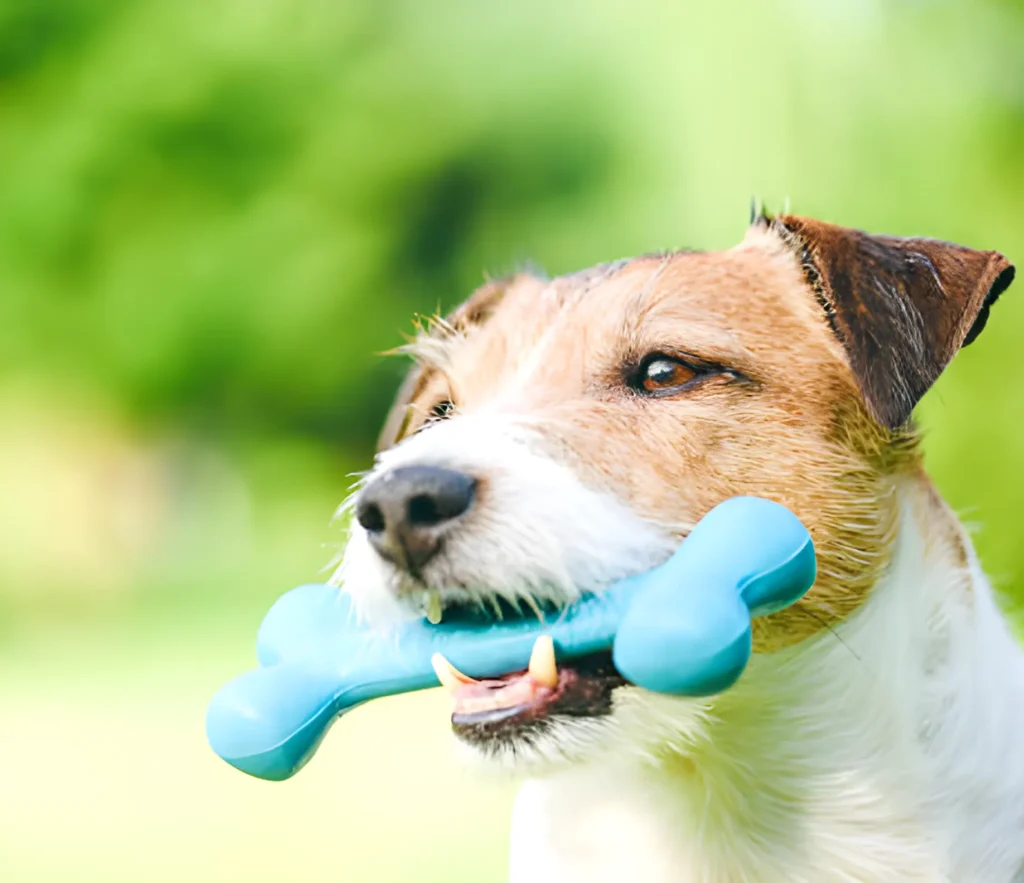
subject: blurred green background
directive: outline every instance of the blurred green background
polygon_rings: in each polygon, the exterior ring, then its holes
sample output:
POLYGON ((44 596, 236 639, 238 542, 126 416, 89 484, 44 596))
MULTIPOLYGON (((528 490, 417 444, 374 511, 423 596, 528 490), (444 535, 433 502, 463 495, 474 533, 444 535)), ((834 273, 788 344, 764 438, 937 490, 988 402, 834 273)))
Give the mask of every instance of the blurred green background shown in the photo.
MULTIPOLYGON (((503 880, 510 785, 465 773, 449 759, 446 700, 434 693, 380 703, 345 720, 308 770, 287 784, 263 784, 230 770, 205 748, 204 704, 221 682, 250 663, 255 629, 270 601, 290 586, 323 578, 343 535, 331 519, 354 470, 365 468, 402 365, 374 355, 398 342, 414 314, 454 305, 484 278, 532 261, 555 273, 661 247, 728 247, 743 235, 752 193, 774 206, 887 233, 931 235, 1024 258, 1024 5, 1013 1, 776 0, 772 2, 486 3, 313 0, 6 0, 0 7, 0 659, 0 876, 5 881, 352 880, 503 880)), ((1024 599, 1024 552, 1016 523, 1024 501, 1024 388, 1016 379, 1024 296, 1011 288, 978 344, 965 351, 922 406, 930 467, 947 499, 975 525, 981 558, 1010 603, 1024 599)))

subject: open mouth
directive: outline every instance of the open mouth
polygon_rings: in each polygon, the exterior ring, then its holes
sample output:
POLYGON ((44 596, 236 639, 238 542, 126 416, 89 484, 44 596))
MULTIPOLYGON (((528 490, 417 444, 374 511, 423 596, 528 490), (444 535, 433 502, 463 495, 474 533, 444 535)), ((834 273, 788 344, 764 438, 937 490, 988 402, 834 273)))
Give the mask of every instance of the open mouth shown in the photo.
MULTIPOLYGON (((611 711, 613 690, 628 683, 613 665, 611 650, 606 650, 560 662, 556 662, 554 644, 549 636, 543 635, 536 640, 527 669, 484 680, 473 679, 459 671, 439 653, 433 660, 438 678, 453 696, 452 728, 456 735, 465 742, 480 745, 515 741, 536 736, 560 718, 589 718, 607 714, 611 711)), ((457 605, 444 611, 444 618, 479 618, 484 615, 478 610, 468 611, 457 605)), ((517 610, 509 615, 522 616, 517 610)))

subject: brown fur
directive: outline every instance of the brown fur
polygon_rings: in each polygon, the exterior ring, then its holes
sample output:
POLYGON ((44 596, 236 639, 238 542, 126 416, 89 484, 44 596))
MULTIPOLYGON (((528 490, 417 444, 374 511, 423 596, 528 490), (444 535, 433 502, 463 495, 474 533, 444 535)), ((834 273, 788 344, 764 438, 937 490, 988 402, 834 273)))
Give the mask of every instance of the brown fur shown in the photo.
MULTIPOLYGON (((857 610, 887 564, 895 527, 897 482, 921 468, 916 435, 905 423, 910 399, 917 400, 980 318, 1008 264, 1000 257, 914 240, 915 254, 926 254, 936 275, 909 280, 886 275, 884 284, 908 295, 928 329, 919 352, 899 354, 898 395, 885 388, 883 368, 873 368, 863 344, 867 338, 885 347, 885 339, 869 329, 873 311, 887 311, 863 276, 884 272, 857 262, 863 235, 794 217, 773 222, 758 218, 742 244, 725 252, 647 257, 549 281, 523 275, 484 287, 447 321, 438 323, 415 347, 421 362, 398 401, 383 440, 387 444, 424 424, 440 399, 451 399, 459 412, 498 412, 529 420, 542 435, 552 456, 571 466, 586 484, 615 494, 644 516, 683 535, 716 503, 739 494, 757 495, 784 503, 802 519, 814 538, 819 558, 818 582, 802 603, 755 623, 755 649, 763 653, 798 641, 857 610), (677 353, 728 366, 734 373, 710 377, 680 395, 647 399, 626 387, 623 369, 653 352, 677 353), (953 303, 933 306, 940 295, 953 303)), ((912 346, 897 335, 889 336, 894 347, 912 346)), ((903 248, 893 240, 884 240, 884 249, 903 248)))
POLYGON ((849 360, 871 412, 883 425, 894 429, 907 421, 914 406, 961 347, 973 341, 984 327, 991 306, 1012 281, 1015 269, 997 252, 981 252, 944 242, 920 238, 905 239, 871 235, 807 218, 783 217, 772 223, 800 252, 807 278, 825 310, 834 330, 847 347, 849 360))

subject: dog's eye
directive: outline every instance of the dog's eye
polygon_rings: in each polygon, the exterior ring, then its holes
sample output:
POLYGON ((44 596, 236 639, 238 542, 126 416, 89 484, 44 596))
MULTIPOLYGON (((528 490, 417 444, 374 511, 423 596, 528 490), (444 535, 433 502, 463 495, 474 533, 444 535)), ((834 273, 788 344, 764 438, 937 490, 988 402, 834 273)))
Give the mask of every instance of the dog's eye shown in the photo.
POLYGON ((662 355, 655 355, 645 360, 641 365, 637 377, 637 387, 641 390, 651 393, 660 393, 677 391, 701 375, 698 369, 678 359, 662 355))
POLYGON ((446 399, 439 402, 431 409, 430 415, 431 419, 436 420, 444 419, 450 415, 454 409, 454 405, 451 401, 446 399))

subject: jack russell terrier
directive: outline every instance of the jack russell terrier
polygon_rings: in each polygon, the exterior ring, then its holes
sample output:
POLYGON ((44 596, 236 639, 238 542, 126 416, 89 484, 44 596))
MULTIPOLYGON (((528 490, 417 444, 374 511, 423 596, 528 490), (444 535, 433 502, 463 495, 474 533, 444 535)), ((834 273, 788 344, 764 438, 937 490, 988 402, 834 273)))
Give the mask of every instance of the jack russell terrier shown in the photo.
POLYGON ((707 511, 736 494, 766 497, 788 506, 809 528, 818 552, 818 580, 802 602, 754 623, 754 657, 739 683, 721 695, 699 700, 653 694, 625 682, 605 653, 557 666, 550 645, 539 644, 529 670, 480 687, 452 670, 442 678, 454 693, 453 733, 474 755, 524 772, 511 830, 511 881, 634 881, 638 883, 890 881, 1024 882, 1024 661, 962 527, 927 477, 910 412, 961 347, 974 341, 1015 270, 1003 256, 927 239, 877 236, 801 217, 760 214, 738 246, 723 252, 678 252, 626 260, 551 280, 524 275, 486 284, 447 319, 434 319, 410 346, 417 361, 386 424, 378 460, 350 500, 355 523, 336 577, 372 622, 409 615, 439 617, 453 605, 488 605, 497 615, 552 609, 663 562, 707 511))

